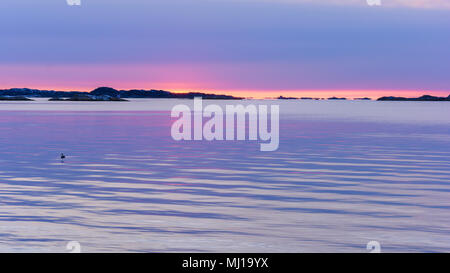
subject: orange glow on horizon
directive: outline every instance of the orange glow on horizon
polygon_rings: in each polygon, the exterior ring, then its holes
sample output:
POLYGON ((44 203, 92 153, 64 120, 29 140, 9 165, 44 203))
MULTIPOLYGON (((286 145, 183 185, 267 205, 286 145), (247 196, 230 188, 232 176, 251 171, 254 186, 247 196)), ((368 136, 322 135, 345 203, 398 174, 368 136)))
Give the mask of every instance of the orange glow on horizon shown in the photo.
POLYGON ((198 92, 229 95, 240 97, 257 99, 276 98, 280 96, 301 98, 302 97, 321 98, 338 97, 355 98, 366 97, 374 99, 384 96, 418 97, 426 94, 431 95, 448 97, 450 90, 436 90, 416 89, 410 90, 388 89, 377 90, 373 89, 356 89, 354 83, 351 89, 335 88, 331 85, 329 89, 300 89, 295 90, 283 89, 256 89, 260 86, 239 88, 239 83, 225 80, 213 73, 214 67, 209 67, 200 64, 196 66, 162 65, 157 67, 142 65, 129 65, 113 66, 97 65, 83 66, 65 65, 53 66, 31 65, 16 65, 0 66, 1 84, 0 89, 19 88, 30 88, 44 90, 75 91, 90 91, 101 86, 108 86, 120 90, 140 89, 145 90, 165 90, 178 93, 185 92, 198 92))
POLYGON ((300 98, 304 97, 315 98, 345 97, 350 99, 367 97, 372 99, 376 99, 380 97, 387 96, 412 97, 418 97, 424 95, 444 96, 446 97, 449 95, 450 91, 443 91, 439 90, 429 91, 405 90, 289 90, 285 91, 281 90, 225 90, 222 91, 218 90, 211 90, 207 89, 203 90, 195 89, 172 89, 171 91, 176 93, 191 92, 200 92, 207 93, 231 95, 239 97, 259 99, 278 98, 279 96, 300 98))
MULTIPOLYGON (((148 90, 163 90, 178 93, 197 92, 215 94, 230 95, 238 97, 260 99, 278 98, 279 96, 300 98, 304 97, 315 98, 344 97, 350 99, 367 97, 372 99, 376 99, 383 96, 416 97, 424 95, 442 96, 447 97, 450 93, 450 91, 436 90, 425 91, 409 90, 221 90, 197 88, 181 88, 178 85, 177 88, 161 87, 141 87, 131 86, 126 88, 109 86, 118 90, 129 90, 133 89, 148 90)), ((26 88, 44 90, 69 91, 74 91, 89 92, 98 87, 81 87, 54 86, 50 87, 46 86, 34 86, 32 87, 14 87, 15 88, 26 88)), ((0 89, 8 89, 12 87, 0 87, 0 89)))

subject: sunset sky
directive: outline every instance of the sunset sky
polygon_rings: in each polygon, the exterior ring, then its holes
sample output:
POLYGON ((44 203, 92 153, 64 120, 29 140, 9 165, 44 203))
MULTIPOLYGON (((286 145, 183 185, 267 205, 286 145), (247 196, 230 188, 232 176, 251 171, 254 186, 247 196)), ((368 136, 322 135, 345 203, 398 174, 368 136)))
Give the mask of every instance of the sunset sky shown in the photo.
POLYGON ((412 96, 430 94, 448 96, 450 92, 450 0, 382 0, 382 7, 368 6, 365 0, 153 0, 82 0, 82 6, 68 6, 65 0, 3 0, 0 12, 0 88, 23 87, 62 90, 90 90, 99 86, 109 86, 119 89, 161 89, 179 91, 198 91, 230 94, 260 98, 278 96, 313 96, 317 97, 340 96, 354 97, 391 95, 412 96))

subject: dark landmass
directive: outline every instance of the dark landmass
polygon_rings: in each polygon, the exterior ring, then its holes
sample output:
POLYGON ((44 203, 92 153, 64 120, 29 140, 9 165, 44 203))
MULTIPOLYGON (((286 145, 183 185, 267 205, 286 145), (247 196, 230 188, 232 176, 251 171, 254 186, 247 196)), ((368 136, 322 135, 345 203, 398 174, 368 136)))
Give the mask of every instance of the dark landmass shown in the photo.
POLYGON ((54 98, 50 98, 49 101, 129 101, 127 100, 122 98, 116 97, 111 97, 106 95, 102 96, 82 95, 75 95, 75 96, 68 98, 60 98, 56 97, 54 98))
POLYGON ((238 100, 244 99, 243 98, 226 95, 209 94, 197 92, 181 93, 174 93, 162 90, 118 90, 107 87, 100 87, 90 92, 72 91, 65 91, 43 90, 24 88, 16 88, 0 90, 0 97, 27 97, 48 98, 52 101, 59 101, 63 100, 70 101, 126 101, 125 98, 169 98, 188 99, 192 99, 195 97, 200 97, 204 99, 238 100))
POLYGON ((423 96, 416 98, 410 98, 400 97, 388 96, 379 98, 378 101, 450 101, 450 95, 447 97, 439 97, 428 95, 423 95, 423 96))
POLYGON ((283 100, 321 100, 321 98, 305 97, 298 98, 296 97, 287 97, 281 96, 276 99, 283 100))
POLYGON ((291 97, 287 97, 281 96, 276 99, 283 100, 296 100, 299 98, 291 97))
POLYGON ((330 97, 332 98, 328 98, 328 100, 346 100, 346 98, 330 97))
POLYGON ((317 98, 307 97, 302 97, 299 99, 304 100, 321 100, 321 98, 317 98))
MULTIPOLYGON (((198 92, 180 93, 175 93, 163 90, 139 90, 135 89, 129 90, 118 90, 108 87, 100 87, 90 92, 74 91, 66 91, 44 90, 24 88, 0 89, 0 101, 33 101, 28 97, 43 98, 50 98, 49 101, 127 101, 126 98, 162 98, 167 99, 171 98, 182 99, 192 99, 199 96, 203 99, 234 100, 241 100, 244 98, 227 95, 211 94, 198 92)), ((438 97, 429 95, 425 95, 417 98, 410 98, 390 96, 380 97, 377 101, 450 101, 450 95, 447 97, 438 97)), ((300 98, 279 96, 277 99, 284 100, 295 100, 299 99, 306 100, 319 100, 324 98, 318 98, 304 97, 300 98)), ((332 97, 327 100, 347 100, 346 98, 332 97)), ((366 97, 364 98, 355 98, 355 100, 371 100, 366 97)))
POLYGON ((33 100, 23 96, 0 96, 0 101, 33 101, 33 100))

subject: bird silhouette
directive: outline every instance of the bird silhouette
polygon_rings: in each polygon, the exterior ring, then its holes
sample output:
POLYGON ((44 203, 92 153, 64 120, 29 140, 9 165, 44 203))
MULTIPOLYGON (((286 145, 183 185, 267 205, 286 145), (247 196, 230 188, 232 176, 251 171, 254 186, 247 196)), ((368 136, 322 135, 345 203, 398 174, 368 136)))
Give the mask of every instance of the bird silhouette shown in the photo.
POLYGON ((61 158, 61 162, 64 162, 64 160, 66 157, 62 152, 60 158, 61 158))

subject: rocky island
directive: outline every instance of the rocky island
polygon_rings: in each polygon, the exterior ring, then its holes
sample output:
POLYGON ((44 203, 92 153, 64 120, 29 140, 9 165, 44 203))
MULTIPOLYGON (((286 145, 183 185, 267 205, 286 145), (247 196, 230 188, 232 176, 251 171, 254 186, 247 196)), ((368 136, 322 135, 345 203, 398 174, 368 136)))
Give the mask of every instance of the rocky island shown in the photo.
POLYGON ((343 98, 335 97, 331 97, 327 99, 330 100, 347 100, 347 98, 341 97, 343 98))
POLYGON ((0 96, 0 101, 33 101, 33 100, 23 96, 0 96))
POLYGON ((388 96, 379 98, 378 101, 450 101, 450 95, 447 97, 439 97, 428 95, 423 95, 423 96, 416 98, 410 98, 400 97, 388 96))
POLYGON ((74 91, 65 91, 43 90, 24 88, 16 88, 0 90, 0 98, 24 98, 20 100, 31 100, 26 97, 49 98, 50 101, 126 101, 126 98, 167 98, 192 99, 195 97, 200 97, 203 99, 237 100, 243 99, 243 98, 226 95, 210 94, 198 92, 181 93, 177 93, 161 90, 118 90, 108 87, 100 87, 90 92, 74 91))
POLYGON ((280 96, 276 99, 281 100, 296 100, 299 98, 292 97, 288 97, 280 96))

